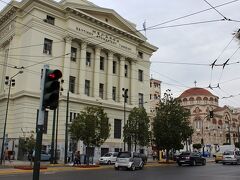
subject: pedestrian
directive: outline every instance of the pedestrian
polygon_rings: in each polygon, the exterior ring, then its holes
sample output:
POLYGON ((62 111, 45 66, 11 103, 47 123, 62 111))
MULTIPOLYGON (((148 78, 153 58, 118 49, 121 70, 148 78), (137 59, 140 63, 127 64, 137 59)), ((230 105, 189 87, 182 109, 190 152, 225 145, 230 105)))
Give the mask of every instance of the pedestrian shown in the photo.
POLYGON ((73 166, 81 164, 80 157, 80 151, 76 151, 74 155, 74 162, 73 166))
POLYGON ((5 163, 6 158, 9 162, 10 163, 11 163, 10 158, 10 153, 8 149, 8 148, 7 146, 4 152, 4 156, 3 161, 4 159, 4 165, 5 163))

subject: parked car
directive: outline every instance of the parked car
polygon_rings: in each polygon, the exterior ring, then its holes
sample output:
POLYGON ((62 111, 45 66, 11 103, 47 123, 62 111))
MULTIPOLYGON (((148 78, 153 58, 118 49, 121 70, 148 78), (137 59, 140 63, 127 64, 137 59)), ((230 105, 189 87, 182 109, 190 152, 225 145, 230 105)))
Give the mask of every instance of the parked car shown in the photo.
POLYGON ((236 151, 235 150, 231 151, 225 151, 223 154, 222 164, 224 165, 228 163, 233 164, 240 164, 240 151, 236 151))
POLYGON ((217 163, 221 161, 222 161, 223 157, 223 153, 219 152, 218 152, 212 156, 215 158, 215 162, 217 163))
POLYGON ((144 165, 144 163, 141 157, 140 153, 132 152, 119 152, 118 157, 117 155, 117 160, 114 166, 115 168, 115 170, 117 170, 122 167, 125 168, 129 169, 133 171, 137 169, 135 168, 142 169, 143 169, 144 165))
MULTIPOLYGON (((42 150, 41 153, 41 159, 39 160, 44 161, 50 161, 51 157, 51 155, 47 153, 47 152, 42 150)), ((34 161, 35 154, 35 150, 33 153, 33 159, 34 161)))
POLYGON ((99 164, 111 164, 115 163, 117 158, 118 152, 110 152, 108 153, 107 153, 101 157, 99 159, 99 164))
POLYGON ((183 152, 178 156, 177 163, 180 167, 181 166, 184 164, 186 164, 194 166, 198 164, 205 165, 206 165, 206 159, 203 157, 202 157, 201 153, 197 152, 183 152))

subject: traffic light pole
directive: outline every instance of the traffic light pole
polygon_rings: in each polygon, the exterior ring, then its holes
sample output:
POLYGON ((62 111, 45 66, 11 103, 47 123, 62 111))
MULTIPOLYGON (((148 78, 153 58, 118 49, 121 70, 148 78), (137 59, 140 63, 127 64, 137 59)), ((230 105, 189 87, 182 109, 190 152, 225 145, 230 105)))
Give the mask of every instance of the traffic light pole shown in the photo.
POLYGON ((37 132, 35 150, 34 162, 33 175, 33 180, 39 180, 40 168, 40 159, 41 155, 42 141, 43 129, 45 113, 45 108, 43 108, 43 100, 44 90, 44 86, 46 71, 49 67, 48 65, 44 65, 44 68, 42 72, 42 75, 40 87, 41 90, 40 101, 39 111, 37 125, 37 132))
POLYGON ((53 164, 54 162, 54 156, 55 158, 54 153, 55 153, 54 148, 55 133, 55 128, 56 114, 56 110, 54 110, 53 113, 53 118, 52 131, 52 135, 51 150, 51 159, 50 163, 53 164))
POLYGON ((69 89, 67 92, 67 101, 66 116, 65 131, 65 149, 64 160, 64 164, 67 164, 68 148, 68 121, 69 107, 69 89))

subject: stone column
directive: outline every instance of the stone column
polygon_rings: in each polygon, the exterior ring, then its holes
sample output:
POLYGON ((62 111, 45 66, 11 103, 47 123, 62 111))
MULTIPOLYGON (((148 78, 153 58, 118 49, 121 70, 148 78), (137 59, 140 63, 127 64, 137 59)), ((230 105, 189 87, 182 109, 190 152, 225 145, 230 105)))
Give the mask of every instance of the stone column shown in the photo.
POLYGON ((95 50, 94 65, 94 77, 93 81, 94 81, 93 85, 94 83, 93 88, 93 97, 97 97, 95 98, 99 97, 99 77, 100 69, 99 71, 100 67, 100 53, 101 49, 98 47, 96 47, 95 50))
POLYGON ((119 93, 119 98, 120 102, 124 102, 124 98, 122 96, 123 93, 122 88, 126 88, 125 85, 125 57, 121 56, 120 59, 120 69, 119 84, 119 88, 118 88, 119 90, 118 95, 119 93))
POLYGON ((86 42, 82 42, 81 44, 80 53, 80 60, 79 67, 80 65, 79 70, 80 68, 79 75, 79 83, 78 81, 79 92, 80 96, 84 95, 85 83, 86 66, 86 54, 87 44, 86 42))
POLYGON ((63 81, 64 79, 63 88, 64 92, 67 92, 69 89, 69 81, 70 71, 70 67, 71 49, 72 37, 68 36, 66 37, 65 38, 65 55, 63 65, 63 81))
POLYGON ((137 81, 137 75, 136 62, 132 60, 131 63, 131 81, 130 86, 131 84, 130 88, 131 88, 129 92, 130 92, 130 96, 129 94, 131 104, 138 104, 138 95, 136 91, 137 86, 136 88, 138 82, 137 81))
POLYGON ((107 68, 108 66, 107 70, 108 68, 107 77, 107 98, 108 100, 112 100, 112 88, 113 72, 113 52, 109 52, 108 55, 108 64, 107 68))

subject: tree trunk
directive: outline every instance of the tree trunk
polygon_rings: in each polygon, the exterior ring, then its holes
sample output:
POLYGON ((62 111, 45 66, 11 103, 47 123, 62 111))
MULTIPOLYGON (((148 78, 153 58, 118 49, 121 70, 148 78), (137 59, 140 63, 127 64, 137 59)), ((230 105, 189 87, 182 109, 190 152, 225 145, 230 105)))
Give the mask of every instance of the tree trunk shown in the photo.
POLYGON ((166 152, 166 161, 168 164, 169 160, 169 149, 167 149, 166 152))

